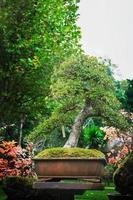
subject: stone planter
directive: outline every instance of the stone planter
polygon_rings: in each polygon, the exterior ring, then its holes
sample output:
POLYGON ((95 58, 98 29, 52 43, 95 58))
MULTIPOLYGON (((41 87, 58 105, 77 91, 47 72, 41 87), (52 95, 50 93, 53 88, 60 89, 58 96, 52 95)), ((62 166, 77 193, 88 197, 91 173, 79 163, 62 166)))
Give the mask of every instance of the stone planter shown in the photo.
POLYGON ((39 177, 48 178, 85 178, 98 179, 102 177, 104 173, 104 165, 106 164, 106 160, 103 158, 47 158, 43 159, 39 158, 35 158, 34 160, 33 158, 35 170, 38 176, 39 177))

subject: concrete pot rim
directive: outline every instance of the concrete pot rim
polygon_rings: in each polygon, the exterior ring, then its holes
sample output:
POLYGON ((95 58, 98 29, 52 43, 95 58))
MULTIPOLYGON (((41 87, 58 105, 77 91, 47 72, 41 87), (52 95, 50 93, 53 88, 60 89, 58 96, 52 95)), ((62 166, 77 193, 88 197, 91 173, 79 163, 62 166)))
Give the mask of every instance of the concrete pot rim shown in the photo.
POLYGON ((88 158, 74 157, 67 157, 65 158, 34 158, 31 160, 36 161, 59 161, 63 160, 61 161, 66 160, 67 161, 72 160, 74 160, 77 161, 75 160, 79 161, 77 160, 83 161, 81 160, 86 161, 100 161, 104 163, 104 164, 108 164, 107 163, 105 158, 92 157, 88 158))

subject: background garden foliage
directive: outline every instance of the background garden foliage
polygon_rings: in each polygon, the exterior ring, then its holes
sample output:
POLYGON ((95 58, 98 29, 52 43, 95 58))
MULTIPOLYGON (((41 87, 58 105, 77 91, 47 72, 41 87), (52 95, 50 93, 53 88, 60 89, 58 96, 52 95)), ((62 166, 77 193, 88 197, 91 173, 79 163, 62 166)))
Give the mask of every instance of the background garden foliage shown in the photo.
MULTIPOLYGON (((7 199, 4 190, 11 200, 18 199, 46 199, 51 199, 51 195, 46 192, 32 190, 33 183, 37 178, 32 165, 32 157, 41 152, 37 156, 54 157, 55 153, 60 157, 70 156, 81 157, 90 156, 106 157, 107 163, 103 180, 109 184, 113 181, 113 174, 116 169, 115 183, 117 191, 126 194, 132 194, 133 184, 132 172, 133 166, 132 158, 133 142, 133 80, 115 80, 113 70, 115 66, 110 59, 99 58, 85 54, 80 43, 81 35, 80 29, 77 24, 79 4, 80 0, 1 0, 0 3, 0 105, 0 184, 0 198, 7 199), (50 147, 58 147, 44 151, 43 150, 50 147), (77 147, 75 148, 63 148, 61 147, 77 147), (131 161, 127 159, 131 156, 131 161)), ((85 193, 85 199, 107 199, 106 194, 109 190, 105 190, 103 194, 97 191, 90 191, 85 193)))
POLYGON ((0 176, 4 177, 7 175, 21 176, 32 175, 31 166, 31 152, 27 147, 29 148, 29 141, 34 142, 32 151, 35 153, 45 148, 49 147, 68 146, 73 147, 77 146, 85 148, 94 148, 102 150, 106 155, 111 170, 113 170, 121 164, 121 159, 124 159, 132 150, 132 135, 133 131, 132 127, 133 117, 133 80, 116 81, 113 75, 113 68, 114 66, 110 60, 85 55, 80 44, 81 33, 79 28, 76 24, 78 17, 79 0, 26 0, 22 1, 14 0, 1 0, 0 5, 0 33, 1 37, 0 44, 0 176))
POLYGON ((9 134, 13 134, 14 131, 18 132, 22 119, 24 126, 23 131, 26 133, 36 125, 43 118, 49 116, 49 105, 47 108, 46 97, 49 96, 50 78, 55 64, 62 62, 65 57, 69 57, 73 53, 77 53, 81 51, 79 43, 80 33, 80 29, 77 27, 76 22, 78 16, 77 11, 78 8, 77 3, 72 0, 67 1, 61 0, 28 0, 24 1, 10 0, 2 0, 0 4, 0 33, 1 37, 0 44, 0 86, 0 126, 4 128, 6 124, 12 129, 11 123, 14 125, 15 130, 11 131, 6 130, 9 134))
MULTIPOLYGON (((25 136, 28 134, 32 141, 34 138, 41 142, 44 137, 46 142, 43 146, 50 146, 49 140, 54 146, 58 146, 56 135, 60 137, 59 142, 60 146, 64 145, 72 130, 72 126, 76 118, 86 102, 92 106, 93 110, 90 117, 97 121, 96 126, 110 125, 117 126, 124 128, 128 126, 126 122, 119 111, 121 108, 125 108, 129 111, 132 111, 132 81, 117 81, 113 78, 112 65, 110 60, 103 60, 98 58, 90 57, 84 55, 80 44, 80 30, 76 23, 78 16, 79 1, 49 0, 51 1, 37 0, 18 1, 10 0, 2 0, 0 4, 0 32, 1 36, 0 47, 0 86, 0 101, 1 105, 0 110, 0 124, 1 140, 18 140, 20 145, 25 145, 25 136), (61 133, 64 128, 65 134, 61 133)), ((80 129, 82 132, 82 127, 87 119, 85 119, 80 129)))

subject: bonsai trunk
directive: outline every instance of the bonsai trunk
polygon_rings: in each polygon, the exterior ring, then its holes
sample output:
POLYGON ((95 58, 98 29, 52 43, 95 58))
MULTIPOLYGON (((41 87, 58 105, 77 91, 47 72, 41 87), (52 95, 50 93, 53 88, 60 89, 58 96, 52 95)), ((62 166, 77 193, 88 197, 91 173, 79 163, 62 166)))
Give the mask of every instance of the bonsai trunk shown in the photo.
POLYGON ((72 127, 72 131, 69 136, 69 137, 64 146, 65 147, 76 147, 78 143, 79 138, 81 133, 82 126, 85 120, 88 116, 91 116, 92 107, 90 105, 86 104, 82 110, 80 112, 76 118, 74 123, 72 127))

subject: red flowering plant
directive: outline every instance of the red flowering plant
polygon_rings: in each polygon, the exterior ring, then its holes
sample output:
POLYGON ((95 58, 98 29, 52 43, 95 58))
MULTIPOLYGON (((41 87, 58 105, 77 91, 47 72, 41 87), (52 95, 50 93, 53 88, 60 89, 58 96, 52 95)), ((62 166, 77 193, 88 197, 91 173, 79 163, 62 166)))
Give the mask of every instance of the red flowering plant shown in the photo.
POLYGON ((32 176, 36 174, 32 171, 32 165, 31 158, 32 156, 31 149, 29 146, 25 149, 23 149, 14 141, 3 141, 1 142, 0 143, 0 179, 1 179, 7 176, 32 176))
POLYGON ((113 127, 105 127, 101 129, 106 132, 104 139, 106 142, 107 140, 108 148, 109 146, 108 151, 106 155, 108 163, 114 165, 114 168, 116 168, 120 166, 121 165, 121 161, 130 153, 132 152, 133 137, 132 137, 131 133, 128 132, 124 133, 118 129, 117 129, 113 127))

